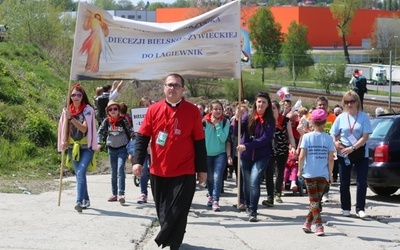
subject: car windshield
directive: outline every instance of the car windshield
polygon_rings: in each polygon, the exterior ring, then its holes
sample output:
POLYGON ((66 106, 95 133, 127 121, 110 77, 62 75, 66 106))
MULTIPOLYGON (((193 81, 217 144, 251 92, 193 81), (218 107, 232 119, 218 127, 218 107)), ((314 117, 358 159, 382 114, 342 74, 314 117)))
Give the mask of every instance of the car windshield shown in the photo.
POLYGON ((377 139, 381 140, 386 136, 388 131, 391 127, 394 121, 394 119, 383 119, 377 118, 372 120, 371 121, 372 129, 373 131, 371 135, 370 134, 370 139, 377 139))

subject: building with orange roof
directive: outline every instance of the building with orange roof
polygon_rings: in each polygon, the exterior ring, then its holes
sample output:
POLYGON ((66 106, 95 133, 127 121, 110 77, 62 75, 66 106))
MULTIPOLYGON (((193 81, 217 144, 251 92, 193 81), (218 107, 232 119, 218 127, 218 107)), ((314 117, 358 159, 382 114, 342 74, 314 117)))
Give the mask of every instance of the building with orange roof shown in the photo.
MULTIPOLYGON (((313 47, 332 47, 336 41, 337 46, 341 46, 342 42, 336 27, 336 22, 333 18, 329 8, 325 7, 288 6, 287 6, 281 6, 277 7, 269 7, 274 17, 276 22, 280 23, 282 28, 282 32, 286 34, 291 22, 294 21, 299 24, 302 24, 308 27, 308 42, 313 47)), ((376 19, 379 18, 391 18, 394 16, 400 17, 400 12, 392 11, 375 10, 359 9, 356 13, 352 23, 351 34, 346 38, 349 45, 353 47, 363 47, 363 41, 371 39, 376 19)), ((200 14, 202 10, 195 8, 161 8, 156 10, 156 22, 173 22, 180 21, 194 17, 200 14)), ((255 12, 260 7, 242 7, 241 16, 241 27, 248 31, 247 21, 255 12)))

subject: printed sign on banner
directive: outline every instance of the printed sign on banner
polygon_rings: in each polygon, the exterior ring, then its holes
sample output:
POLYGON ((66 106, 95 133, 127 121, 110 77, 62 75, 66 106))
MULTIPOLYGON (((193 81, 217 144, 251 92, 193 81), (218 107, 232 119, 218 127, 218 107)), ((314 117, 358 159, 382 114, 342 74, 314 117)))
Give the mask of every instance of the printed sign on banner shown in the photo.
POLYGON ((131 111, 133 127, 134 132, 138 132, 148 108, 133 108, 135 109, 131 109, 131 111))
POLYGON ((177 72, 187 78, 240 78, 241 45, 240 12, 240 1, 233 1, 196 17, 183 21, 171 23, 159 23, 135 21, 111 15, 106 11, 88 3, 80 2, 78 10, 70 77, 71 80, 98 79, 139 79, 143 80, 160 79, 171 73, 177 72))

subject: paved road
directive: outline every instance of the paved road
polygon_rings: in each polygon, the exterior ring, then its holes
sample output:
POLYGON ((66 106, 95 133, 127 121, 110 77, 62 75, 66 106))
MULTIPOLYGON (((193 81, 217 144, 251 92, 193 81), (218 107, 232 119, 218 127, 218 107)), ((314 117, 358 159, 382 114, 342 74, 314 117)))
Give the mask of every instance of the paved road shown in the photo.
MULTIPOLYGON (((356 217, 341 217, 337 184, 332 187, 331 195, 332 201, 324 205, 323 214, 326 236, 318 237, 313 234, 305 234, 301 229, 308 207, 307 197, 293 196, 289 191, 283 197, 284 203, 275 205, 272 209, 259 205, 259 223, 248 223, 245 213, 237 211, 232 205, 236 203, 236 189, 233 180, 227 180, 226 185, 226 193, 222 195, 220 203, 222 212, 212 212, 206 205, 206 190, 199 186, 194 199, 188 221, 187 232, 181 249, 241 249, 365 249, 400 249, 400 192, 389 198, 379 197, 368 191, 366 212, 372 216, 363 220, 356 217)), ((88 176, 89 190, 92 207, 79 214, 73 208, 75 198, 74 177, 63 180, 71 183, 71 187, 62 193, 61 207, 57 206, 58 192, 50 192, 37 195, 11 194, 0 193, 0 249, 146 249, 150 250, 158 249, 154 241, 158 229, 154 207, 151 197, 148 204, 139 205, 135 201, 140 189, 134 186, 131 177, 127 178, 127 202, 123 207, 118 203, 106 202, 110 192, 109 175, 104 175, 88 176)), ((265 189, 263 184, 262 197, 265 197, 265 189)), ((355 187, 352 186, 353 198, 355 187)))

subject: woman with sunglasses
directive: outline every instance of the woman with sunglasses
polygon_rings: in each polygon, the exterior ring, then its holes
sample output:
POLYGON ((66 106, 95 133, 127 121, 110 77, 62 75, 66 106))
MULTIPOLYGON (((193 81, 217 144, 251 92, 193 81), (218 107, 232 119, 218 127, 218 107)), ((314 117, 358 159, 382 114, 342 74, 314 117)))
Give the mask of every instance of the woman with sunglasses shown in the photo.
POLYGON ((337 149, 340 183, 340 196, 342 212, 342 216, 350 216, 351 205, 350 186, 351 170, 354 165, 357 175, 356 208, 356 213, 358 217, 363 218, 367 217, 365 210, 365 205, 367 188, 368 160, 368 149, 365 145, 372 131, 369 115, 362 111, 361 102, 357 93, 351 90, 345 93, 342 100, 342 105, 345 111, 337 117, 331 128, 330 133, 334 140, 335 148, 337 149), (360 155, 360 157, 353 157, 356 155, 360 155))
POLYGON ((77 185, 77 196, 75 210, 82 213, 82 209, 89 207, 90 203, 87 186, 86 172, 93 158, 94 152, 97 148, 98 144, 97 145, 96 123, 94 109, 90 103, 87 95, 83 88, 79 83, 72 88, 70 95, 70 105, 63 110, 60 120, 58 130, 58 151, 62 151, 68 148, 68 157, 71 159, 73 168, 76 175, 77 185))
POLYGON ((111 178, 111 188, 112 194, 108 201, 111 202, 119 201, 121 205, 125 203, 125 164, 128 154, 126 146, 134 135, 133 129, 130 125, 128 120, 122 117, 120 111, 121 109, 120 104, 112 100, 108 102, 106 109, 107 117, 102 122, 98 130, 98 150, 101 149, 100 141, 105 140, 109 155, 111 178))
MULTIPOLYGON (((257 212, 260 195, 260 188, 261 178, 271 156, 272 148, 272 141, 275 128, 275 122, 273 114, 271 100, 268 94, 264 92, 260 92, 256 95, 251 114, 247 114, 242 115, 241 126, 241 140, 236 148, 241 154, 241 172, 243 177, 244 195, 245 202, 248 209, 249 219, 250 222, 257 222, 257 212)), ((237 135, 238 131, 237 122, 235 122, 233 133, 237 135)), ((239 120, 240 113, 236 116, 236 120, 239 120)))

